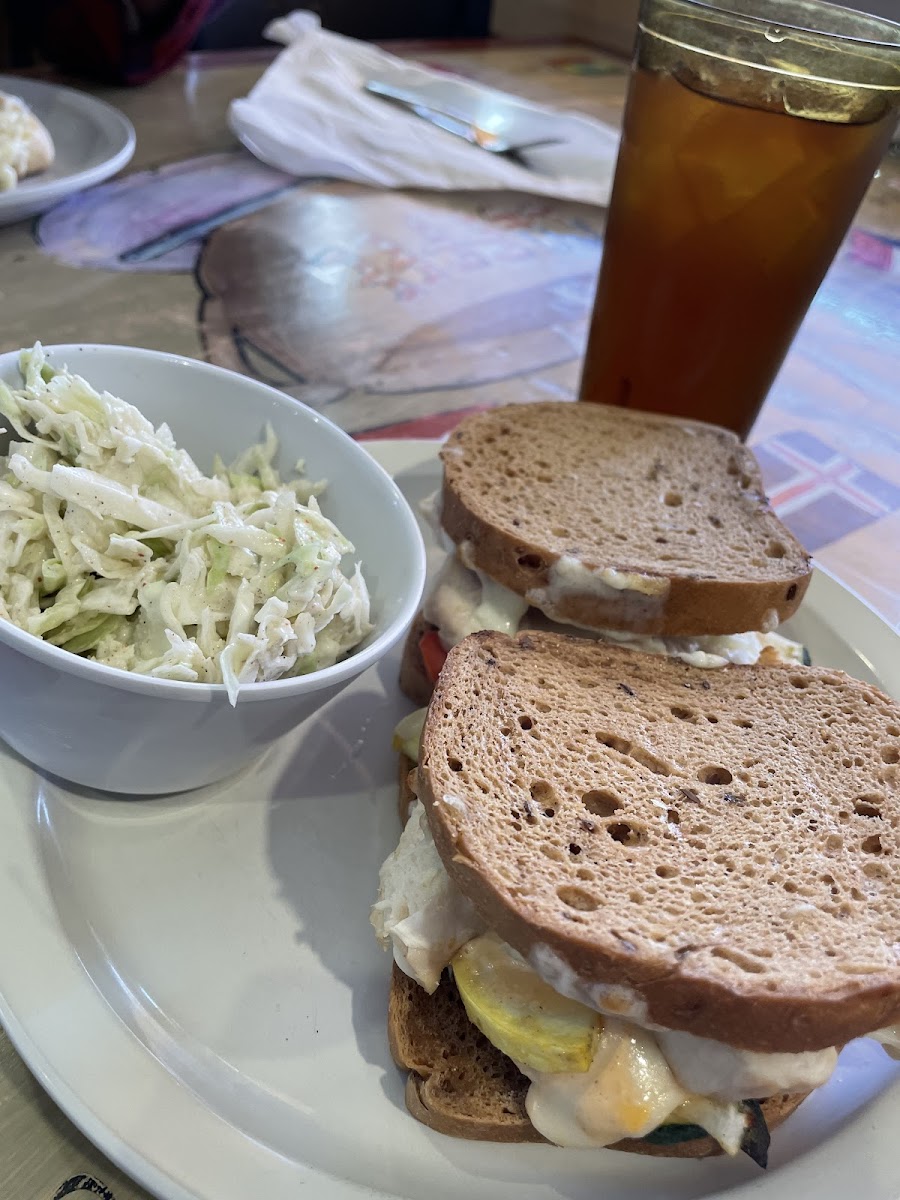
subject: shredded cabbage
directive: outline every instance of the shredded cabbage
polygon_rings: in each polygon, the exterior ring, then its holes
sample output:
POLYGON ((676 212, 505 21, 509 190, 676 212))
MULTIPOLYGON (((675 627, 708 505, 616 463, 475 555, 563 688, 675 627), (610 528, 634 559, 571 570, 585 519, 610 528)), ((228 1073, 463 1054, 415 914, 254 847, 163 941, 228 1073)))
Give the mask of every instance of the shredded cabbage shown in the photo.
POLYGON ((283 483, 273 465, 279 447, 272 431, 228 468, 217 457, 212 476, 205 476, 164 425, 156 429, 137 409, 69 372, 51 368, 39 343, 19 356, 23 387, 12 389, 0 380, 0 413, 17 437, 0 460, 0 617, 62 648, 118 668, 162 678, 225 684, 233 705, 244 684, 306 674, 337 662, 371 632, 369 596, 359 563, 346 575, 341 566, 354 547, 322 512, 317 499, 326 483, 309 481, 298 462, 296 479, 283 483))

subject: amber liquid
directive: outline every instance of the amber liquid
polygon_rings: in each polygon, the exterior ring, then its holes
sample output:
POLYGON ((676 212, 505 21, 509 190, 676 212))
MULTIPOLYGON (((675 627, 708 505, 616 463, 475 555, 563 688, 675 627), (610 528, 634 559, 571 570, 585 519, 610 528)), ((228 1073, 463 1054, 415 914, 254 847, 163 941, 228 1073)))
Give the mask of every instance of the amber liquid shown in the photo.
POLYGON ((888 145, 897 116, 892 111, 870 124, 840 124, 727 102, 693 90, 669 75, 639 68, 632 78, 579 399, 690 417, 721 424, 745 437, 888 145))

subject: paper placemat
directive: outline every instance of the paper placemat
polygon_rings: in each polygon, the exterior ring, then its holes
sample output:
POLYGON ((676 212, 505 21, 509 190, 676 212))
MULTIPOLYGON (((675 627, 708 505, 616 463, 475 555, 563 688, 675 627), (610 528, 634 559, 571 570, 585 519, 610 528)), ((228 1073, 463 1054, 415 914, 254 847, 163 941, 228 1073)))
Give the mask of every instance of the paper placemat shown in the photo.
POLYGON ((35 1080, 5 1034, 0 1029, 0 1195, 6 1200, 85 1200, 91 1196, 106 1200, 153 1200, 150 1194, 133 1182, 84 1137, 35 1080))

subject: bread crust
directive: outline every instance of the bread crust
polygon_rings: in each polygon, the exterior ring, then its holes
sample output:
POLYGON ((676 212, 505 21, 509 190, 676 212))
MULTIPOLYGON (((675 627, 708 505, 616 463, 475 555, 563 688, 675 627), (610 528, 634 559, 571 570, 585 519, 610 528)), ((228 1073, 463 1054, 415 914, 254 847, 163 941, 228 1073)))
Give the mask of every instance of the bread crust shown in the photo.
MULTIPOLYGON (((442 528, 457 545, 466 545, 466 562, 522 597, 551 588, 551 570, 564 553, 565 544, 542 528, 542 538, 528 538, 509 504, 500 510, 492 497, 486 498, 480 477, 487 469, 482 461, 473 467, 469 453, 476 448, 483 458, 486 439, 493 446, 504 423, 544 421, 549 430, 573 416, 568 410, 577 407, 580 425, 587 409, 613 413, 617 425, 683 430, 689 426, 715 453, 734 462, 734 470, 718 472, 723 479, 732 478, 734 507, 741 506, 746 523, 757 525, 755 550, 771 574, 773 567, 765 548, 774 539, 782 550, 783 569, 767 579, 747 561, 746 577, 731 579, 716 578, 715 550, 706 543, 717 535, 709 526, 699 532, 693 566, 641 563, 627 540, 618 548, 607 547, 605 560, 594 561, 598 548, 575 546, 585 566, 591 569, 613 568, 646 574, 668 588, 663 596, 645 596, 634 590, 562 590, 554 596, 553 611, 537 599, 532 601, 556 620, 593 629, 611 629, 660 636, 717 635, 773 628, 796 612, 810 582, 812 567, 804 549, 769 508, 756 460, 732 433, 703 424, 597 406, 550 403, 509 406, 466 418, 451 435, 441 452, 444 470, 441 509, 442 528)), ((602 513, 612 505, 638 504, 604 492, 604 472, 598 471, 584 484, 588 497, 581 504, 602 513)), ((534 470, 517 449, 512 456, 490 463, 496 471, 516 469, 520 476, 534 470)), ((534 507, 549 517, 557 512, 549 475, 545 494, 535 498, 534 507)), ((597 435, 598 459, 603 456, 603 439, 597 435)), ((564 448, 548 456, 565 459, 564 448)), ((648 523, 655 515, 649 511, 643 518, 648 523)), ((593 411, 590 417, 601 418, 604 413, 593 411)), ((565 511, 556 519, 566 522, 565 511)))
MULTIPOLYGON (((525 1107, 528 1079, 470 1023, 452 981, 444 978, 433 997, 393 965, 388 1015, 389 1041, 392 1055, 398 1067, 409 1072, 405 1095, 408 1111, 420 1122, 445 1135, 466 1139, 511 1143, 546 1142, 529 1121, 525 1107)), ((669 1145, 657 1145, 638 1139, 623 1139, 609 1148, 657 1157, 702 1158, 722 1154, 721 1147, 710 1137, 669 1145)), ((781 1094, 761 1102, 770 1131, 783 1122, 809 1094, 781 1094)))
MULTIPOLYGON (((539 953, 580 987, 616 987, 621 1014, 640 1010, 642 1021, 762 1052, 796 1052, 838 1045, 900 1020, 900 967, 890 949, 897 942, 892 822, 900 820, 900 798, 896 791, 900 706, 868 685, 819 668, 730 667, 709 671, 615 647, 551 634, 502 635, 474 634, 451 652, 440 676, 423 734, 417 789, 447 871, 489 926, 527 958, 539 953), (741 758, 731 758, 737 795, 699 781, 696 758, 731 745, 746 714, 759 722, 756 750, 769 751, 769 726, 782 702, 797 716, 790 753, 779 765, 816 781, 817 808, 807 810, 766 773, 762 784, 739 782, 741 758), (599 782, 615 789, 617 810, 596 816, 583 805, 599 782), (716 722, 691 723, 675 704, 688 700, 716 722), (868 753, 856 772, 828 753, 832 741, 838 753, 868 753), (844 726, 818 726, 823 706, 844 713, 844 726), (881 924, 875 930, 863 888, 878 898, 881 924), (885 730, 883 743, 861 733, 865 720, 885 730), (640 830, 641 848, 631 851, 623 841, 632 827, 640 830), (550 790, 552 802, 535 801, 529 786, 550 790), (557 699, 568 689, 573 698, 572 712, 557 699), (515 854, 515 876, 500 868, 515 854), (849 788, 871 796, 853 801, 849 788), (724 909, 717 899, 728 888, 724 909)), ((779 722, 779 739, 791 724, 779 722)))

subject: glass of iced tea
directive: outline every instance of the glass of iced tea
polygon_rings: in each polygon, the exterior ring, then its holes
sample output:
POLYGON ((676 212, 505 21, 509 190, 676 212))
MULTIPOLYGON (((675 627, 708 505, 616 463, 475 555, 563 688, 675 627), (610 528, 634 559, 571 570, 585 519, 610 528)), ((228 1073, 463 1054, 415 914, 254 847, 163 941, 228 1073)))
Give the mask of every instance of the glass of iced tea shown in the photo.
POLYGON ((746 436, 889 143, 900 111, 900 25, 815 0, 644 0, 579 399, 709 420, 746 436))

